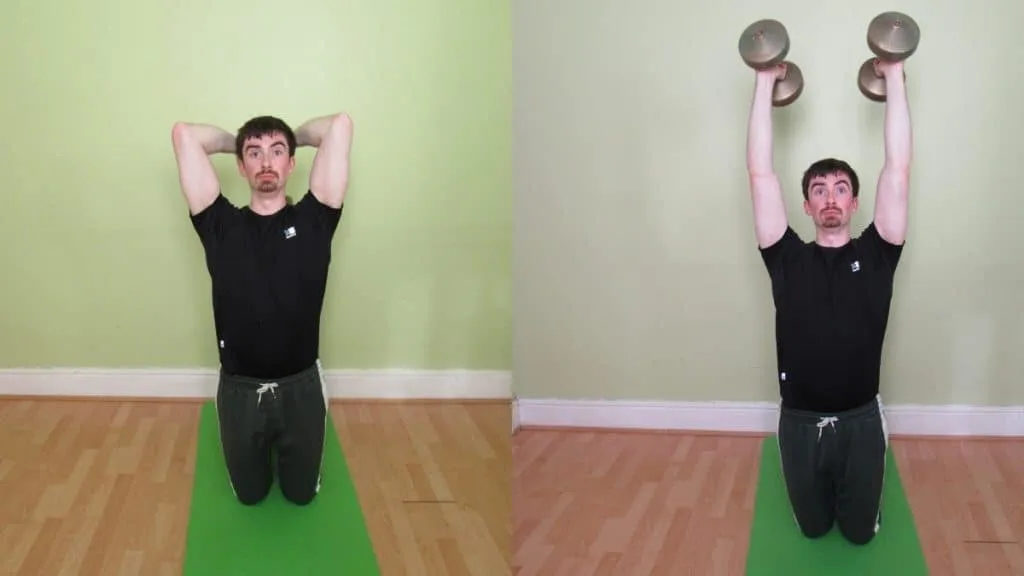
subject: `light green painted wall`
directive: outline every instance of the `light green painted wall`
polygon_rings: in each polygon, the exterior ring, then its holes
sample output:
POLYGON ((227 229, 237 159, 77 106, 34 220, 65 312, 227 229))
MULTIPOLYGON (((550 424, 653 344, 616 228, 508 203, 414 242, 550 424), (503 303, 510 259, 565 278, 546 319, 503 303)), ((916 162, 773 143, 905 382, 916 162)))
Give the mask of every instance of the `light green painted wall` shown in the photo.
MULTIPOLYGON (((312 116, 347 110, 355 120, 352 187, 339 231, 324 315, 322 355, 327 368, 510 369, 511 131, 510 8, 507 2, 412 1, 342 2, 303 0, 281 3, 170 1, 69 3, 47 0, 7 7, 0 23, 4 88, 0 92, 0 118, 5 138, 2 175, 0 317, 0 367, 57 366, 216 366, 208 277, 177 181, 169 131, 176 120, 214 123, 233 131, 251 116, 270 112, 296 125, 312 116)), ((228 156, 216 161, 227 195, 236 203, 247 203, 248 191, 228 156)), ((288 193, 296 199, 305 191, 312 151, 303 148, 288 193)))
POLYGON ((920 49, 906 65, 915 141, 909 240, 899 269, 883 369, 883 389, 887 402, 1023 404, 1024 324, 1021 319, 1024 267, 1019 230, 1024 218, 1021 184, 1024 68, 1014 65, 1024 48, 1013 32, 1024 8, 1007 2, 958 3, 917 0, 850 2, 787 0, 766 4, 747 0, 697 5, 666 0, 587 2, 523 0, 514 3, 515 171, 515 392, 521 397, 589 397, 688 400, 777 400, 774 337, 769 281, 756 249, 745 165, 746 122, 753 90, 753 72, 744 66, 736 49, 740 32, 754 20, 769 17, 784 21, 792 37, 791 57, 803 70, 807 83, 802 99, 776 114, 776 160, 794 227, 808 240, 813 228, 800 206, 799 175, 814 160, 830 155, 848 159, 862 176, 863 194, 856 234, 869 222, 882 155, 883 107, 862 97, 855 84, 859 65, 871 55, 866 44, 866 26, 877 13, 896 9, 912 15, 923 28, 920 49))

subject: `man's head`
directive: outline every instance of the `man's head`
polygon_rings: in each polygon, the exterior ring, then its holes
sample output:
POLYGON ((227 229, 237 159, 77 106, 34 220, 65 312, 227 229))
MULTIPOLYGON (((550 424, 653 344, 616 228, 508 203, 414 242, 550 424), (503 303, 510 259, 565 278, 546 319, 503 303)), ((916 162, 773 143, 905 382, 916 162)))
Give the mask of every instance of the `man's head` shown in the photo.
POLYGON ((857 174, 846 162, 828 157, 813 163, 804 173, 802 183, 805 211, 812 219, 818 229, 829 231, 838 231, 848 227, 852 218, 858 207, 859 181, 857 174))
POLYGON ((240 174, 248 181, 253 192, 269 195, 284 193, 287 181, 295 166, 296 138, 293 131, 284 121, 272 116, 260 116, 247 121, 238 131, 235 144, 240 174))

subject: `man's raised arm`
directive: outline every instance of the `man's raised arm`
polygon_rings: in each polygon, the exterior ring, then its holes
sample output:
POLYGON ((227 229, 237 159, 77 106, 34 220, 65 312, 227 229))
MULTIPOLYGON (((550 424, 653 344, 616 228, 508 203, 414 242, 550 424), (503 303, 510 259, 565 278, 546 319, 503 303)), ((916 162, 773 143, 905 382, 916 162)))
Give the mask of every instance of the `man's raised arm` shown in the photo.
POLYGON ((786 210, 780 182, 774 170, 773 145, 772 101, 774 86, 785 68, 781 67, 756 72, 755 89, 749 117, 747 148, 747 165, 754 215, 755 233, 759 247, 765 248, 774 244, 783 236, 788 225, 786 210))
POLYGON ((346 113, 339 114, 315 118, 303 124, 296 129, 296 139, 299 146, 310 146, 318 148, 311 169, 309 190, 322 204, 338 210, 343 204, 348 186, 350 166, 350 154, 353 131, 352 119, 346 113))
POLYGON ((912 130, 904 76, 903 62, 877 62, 876 67, 885 77, 886 94, 884 133, 885 160, 878 180, 874 214, 874 223, 880 237, 892 245, 902 245, 905 241, 908 224, 908 205, 910 170, 912 155, 912 130))
POLYGON ((210 125, 179 122, 172 127, 172 140, 177 163, 181 189, 192 215, 198 214, 211 205, 220 193, 220 184, 211 162, 209 156, 216 153, 234 153, 234 136, 219 128, 210 125))

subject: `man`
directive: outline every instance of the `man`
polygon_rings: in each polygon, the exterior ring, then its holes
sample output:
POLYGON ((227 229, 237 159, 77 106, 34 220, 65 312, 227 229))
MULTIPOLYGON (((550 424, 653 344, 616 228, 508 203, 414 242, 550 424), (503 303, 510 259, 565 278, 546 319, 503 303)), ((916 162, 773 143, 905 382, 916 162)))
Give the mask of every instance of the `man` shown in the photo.
POLYGON ((181 187, 194 228, 201 239, 212 284, 214 317, 220 362, 220 373, 216 401, 222 447, 233 491, 240 502, 249 506, 265 499, 273 483, 272 459, 275 455, 281 492, 290 502, 305 506, 318 494, 327 415, 327 393, 320 371, 319 352, 320 315, 326 288, 333 236, 340 219, 348 183, 352 122, 346 114, 312 119, 293 131, 285 122, 273 117, 257 117, 244 124, 235 136, 210 125, 177 123, 171 132, 181 187), (249 205, 238 209, 223 195, 209 156, 216 153, 235 153, 238 169, 251 188, 249 205), (286 198, 286 186, 294 167, 296 146, 318 147, 312 166, 308 191, 294 205, 286 198))
POLYGON ((905 240, 912 141, 902 63, 876 63, 876 69, 884 75, 888 95, 884 127, 885 161, 878 180, 873 220, 858 238, 851 238, 850 222, 858 207, 859 179, 847 163, 830 158, 813 163, 803 175, 804 210, 816 225, 815 241, 803 242, 788 224, 780 182, 773 169, 772 93, 775 82, 785 74, 785 67, 758 72, 749 121, 747 158, 756 236, 760 252, 769 273, 776 312, 776 338, 781 407, 778 435, 783 473, 796 522, 805 536, 815 539, 828 533, 835 522, 847 541, 861 545, 871 542, 881 524, 881 497, 888 439, 879 396, 880 364, 896 270, 905 240))

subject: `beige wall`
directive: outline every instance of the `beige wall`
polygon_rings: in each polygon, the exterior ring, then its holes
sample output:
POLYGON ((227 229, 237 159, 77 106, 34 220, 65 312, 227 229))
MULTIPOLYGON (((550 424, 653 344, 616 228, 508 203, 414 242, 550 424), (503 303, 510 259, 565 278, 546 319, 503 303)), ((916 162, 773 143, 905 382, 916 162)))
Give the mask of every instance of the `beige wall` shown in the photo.
POLYGON ((865 40, 867 23, 879 12, 896 9, 911 14, 923 28, 920 50, 906 65, 915 139, 910 234, 898 274, 883 371, 883 391, 888 402, 1023 404, 1024 388, 1018 384, 1024 353, 1020 290, 1022 263, 1019 228, 1024 221, 1024 192, 1021 185, 1022 72, 1014 63, 1024 49, 1013 29, 1024 10, 1012 3, 780 1, 770 6, 738 1, 709 3, 698 16, 697 4, 659 0, 630 3, 619 1, 518 0, 513 3, 515 115, 514 369, 517 395, 530 398, 639 398, 673 400, 776 400, 774 340, 768 278, 756 250, 744 162, 745 130, 754 77, 736 52, 739 34, 748 23, 767 16, 784 21, 793 39, 790 57, 801 66, 808 84, 799 102, 776 113, 776 167, 784 183, 792 224, 808 240, 813 230, 800 205, 799 176, 809 163, 826 155, 847 159, 858 171, 864 184, 855 234, 869 222, 882 155, 883 106, 863 98, 856 88, 857 67, 870 55, 865 40))

